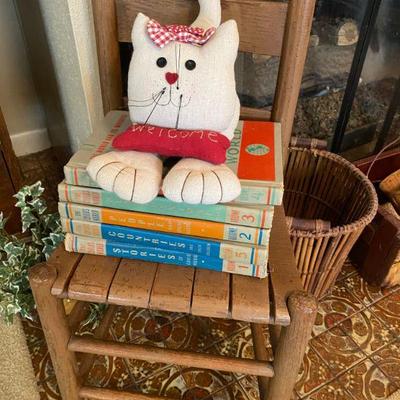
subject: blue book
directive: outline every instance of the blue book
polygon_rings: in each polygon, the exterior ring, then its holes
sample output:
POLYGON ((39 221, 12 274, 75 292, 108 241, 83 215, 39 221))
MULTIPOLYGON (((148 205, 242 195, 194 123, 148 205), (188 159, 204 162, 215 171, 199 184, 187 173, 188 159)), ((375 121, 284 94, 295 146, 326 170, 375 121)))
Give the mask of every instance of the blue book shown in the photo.
POLYGON ((229 241, 220 241, 200 238, 145 230, 115 225, 62 218, 63 231, 81 236, 86 236, 116 242, 126 243, 134 245, 157 248, 195 254, 208 257, 217 258, 240 263, 253 264, 261 265, 266 263, 268 259, 268 246, 260 246, 243 244, 229 241))
POLYGON ((66 251, 88 254, 117 257, 152 262, 199 268, 263 278, 267 276, 267 262, 263 265, 245 264, 237 263, 217 258, 182 252, 151 247, 134 245, 126 243, 110 241, 103 239, 81 236, 67 233, 64 242, 66 251))

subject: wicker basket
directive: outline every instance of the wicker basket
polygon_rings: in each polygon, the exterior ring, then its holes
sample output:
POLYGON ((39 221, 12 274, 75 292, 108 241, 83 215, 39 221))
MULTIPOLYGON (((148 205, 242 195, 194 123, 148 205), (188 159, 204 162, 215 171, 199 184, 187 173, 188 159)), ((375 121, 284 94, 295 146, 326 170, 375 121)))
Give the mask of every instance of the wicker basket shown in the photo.
POLYGON ((284 204, 287 216, 305 220, 322 220, 328 222, 313 225, 317 226, 328 226, 328 230, 302 230, 297 227, 290 228, 291 237, 298 269, 300 273, 304 288, 319 298, 325 294, 334 283, 350 250, 366 225, 370 223, 377 211, 378 202, 376 193, 370 181, 353 165, 341 157, 323 150, 309 148, 291 147, 285 174, 285 185, 284 204))

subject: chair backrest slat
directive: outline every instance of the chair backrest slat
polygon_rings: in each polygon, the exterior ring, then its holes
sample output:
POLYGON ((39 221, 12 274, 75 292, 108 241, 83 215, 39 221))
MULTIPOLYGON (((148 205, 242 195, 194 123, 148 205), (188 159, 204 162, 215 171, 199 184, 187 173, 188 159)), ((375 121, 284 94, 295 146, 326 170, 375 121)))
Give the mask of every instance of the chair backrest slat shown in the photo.
MULTIPOLYGON (((240 35, 240 51, 273 56, 279 56, 281 52, 287 12, 287 3, 259 0, 222 0, 222 20, 236 19, 240 35)), ((189 25, 196 19, 199 9, 197 0, 116 0, 116 9, 118 24, 118 41, 123 42, 131 42, 131 35, 132 25, 137 13, 141 12, 157 20, 162 24, 184 24, 189 25)))
POLYGON ((272 111, 272 120, 280 122, 282 127, 282 141, 283 159, 286 163, 287 156, 301 84, 303 72, 307 54, 310 33, 315 5, 315 0, 291 0, 288 12, 279 72, 272 111))

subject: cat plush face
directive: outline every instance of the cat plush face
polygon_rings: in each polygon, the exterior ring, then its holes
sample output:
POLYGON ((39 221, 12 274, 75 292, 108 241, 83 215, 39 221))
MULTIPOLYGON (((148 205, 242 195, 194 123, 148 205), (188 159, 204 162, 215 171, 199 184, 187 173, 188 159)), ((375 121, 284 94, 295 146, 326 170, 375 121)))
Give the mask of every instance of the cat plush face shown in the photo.
POLYGON ((156 45, 150 38, 147 31, 148 17, 140 13, 136 18, 132 32, 132 40, 134 51, 129 69, 128 84, 128 93, 130 116, 133 122, 142 123, 171 128, 194 130, 213 130, 224 134, 231 139, 238 120, 240 107, 235 85, 234 66, 237 54, 239 41, 237 27, 235 21, 229 21, 219 26, 215 33, 205 45, 199 46, 174 41, 161 48, 156 45))

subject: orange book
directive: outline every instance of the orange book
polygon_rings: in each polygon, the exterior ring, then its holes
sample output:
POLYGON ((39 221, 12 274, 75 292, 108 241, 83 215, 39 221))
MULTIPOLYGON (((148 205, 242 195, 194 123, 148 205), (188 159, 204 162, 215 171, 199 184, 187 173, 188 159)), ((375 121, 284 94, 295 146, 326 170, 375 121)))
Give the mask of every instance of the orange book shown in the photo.
POLYGON ((89 206, 80 204, 59 202, 58 210, 62 218, 115 225, 123 226, 161 232, 179 234, 184 235, 246 243, 254 245, 267 246, 269 239, 270 230, 252 227, 232 225, 228 224, 187 218, 183 218, 151 214, 89 206))
POLYGON ((253 121, 239 121, 239 123, 232 140, 230 148, 227 151, 227 157, 226 164, 237 174, 240 179, 242 187, 242 191, 240 196, 235 202, 242 203, 263 204, 280 205, 282 201, 283 191, 283 181, 282 158, 281 137, 280 124, 271 122, 253 121))

